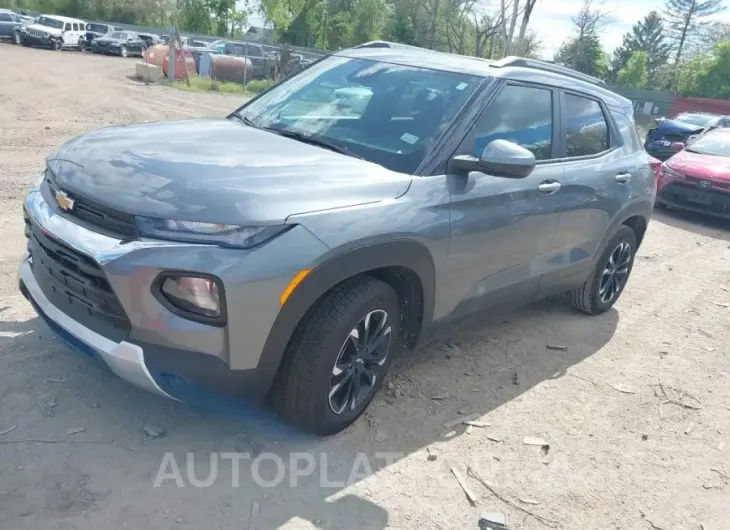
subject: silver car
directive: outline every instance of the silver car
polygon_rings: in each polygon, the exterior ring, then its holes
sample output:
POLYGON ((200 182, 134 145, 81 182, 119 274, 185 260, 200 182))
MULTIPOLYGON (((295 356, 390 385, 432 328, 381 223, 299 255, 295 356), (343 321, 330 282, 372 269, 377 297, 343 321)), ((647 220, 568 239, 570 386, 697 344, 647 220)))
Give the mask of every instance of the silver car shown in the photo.
POLYGON ((194 401, 207 391, 269 400, 278 412, 320 436, 338 432, 360 416, 380 388, 399 347, 414 348, 429 340, 437 329, 476 312, 512 307, 558 293, 568 293, 571 305, 592 316, 610 310, 623 291, 652 212, 657 183, 633 124, 632 103, 583 74, 541 62, 512 58, 497 62, 379 44, 333 53, 259 95, 227 117, 110 127, 73 139, 48 156, 42 179, 27 195, 24 211, 28 250, 19 268, 20 289, 42 317, 67 343, 104 361, 117 375, 161 396, 194 401))

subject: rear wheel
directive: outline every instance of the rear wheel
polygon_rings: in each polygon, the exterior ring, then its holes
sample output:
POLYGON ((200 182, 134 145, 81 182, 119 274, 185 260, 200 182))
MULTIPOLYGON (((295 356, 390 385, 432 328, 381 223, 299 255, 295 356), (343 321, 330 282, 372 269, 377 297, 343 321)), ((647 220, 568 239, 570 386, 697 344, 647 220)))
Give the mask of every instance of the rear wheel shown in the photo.
POLYGON ((396 293, 389 285, 373 278, 365 276, 349 280, 332 289, 308 314, 298 327, 288 347, 283 365, 272 390, 274 402, 281 415, 317 435, 329 435, 341 431, 362 414, 382 384, 395 351, 400 330, 400 307, 396 293))
POLYGON ((588 314, 595 315, 605 312, 615 304, 623 291, 630 275, 633 265, 635 253, 637 248, 636 237, 632 229, 625 225, 620 225, 605 247, 592 273, 581 288, 569 293, 571 304, 577 309, 588 314))

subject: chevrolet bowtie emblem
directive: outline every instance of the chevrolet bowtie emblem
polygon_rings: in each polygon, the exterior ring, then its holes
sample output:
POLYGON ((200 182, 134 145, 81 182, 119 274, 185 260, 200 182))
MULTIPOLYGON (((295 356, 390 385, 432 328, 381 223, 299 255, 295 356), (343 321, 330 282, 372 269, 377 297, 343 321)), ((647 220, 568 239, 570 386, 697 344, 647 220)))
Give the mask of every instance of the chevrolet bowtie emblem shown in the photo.
POLYGON ((73 209, 75 201, 68 196, 65 192, 58 190, 55 194, 55 198, 60 208, 65 211, 69 211, 73 209))

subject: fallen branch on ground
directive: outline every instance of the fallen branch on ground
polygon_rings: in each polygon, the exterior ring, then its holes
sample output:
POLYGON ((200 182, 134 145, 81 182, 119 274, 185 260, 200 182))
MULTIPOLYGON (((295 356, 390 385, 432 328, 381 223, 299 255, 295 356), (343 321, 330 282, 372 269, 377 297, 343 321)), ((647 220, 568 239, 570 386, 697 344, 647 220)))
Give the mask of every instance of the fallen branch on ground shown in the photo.
POLYGON ((112 441, 96 440, 69 440, 47 439, 20 439, 16 440, 0 440, 0 444, 13 444, 30 443, 53 444, 67 443, 70 444, 95 444, 112 445, 131 451, 137 451, 138 449, 120 444, 112 441))
POLYGON ((503 502, 511 507, 520 511, 532 517, 546 526, 553 528, 557 528, 559 523, 531 511, 510 500, 496 491, 494 487, 480 476, 471 467, 467 467, 467 474, 478 481, 496 497, 503 502))

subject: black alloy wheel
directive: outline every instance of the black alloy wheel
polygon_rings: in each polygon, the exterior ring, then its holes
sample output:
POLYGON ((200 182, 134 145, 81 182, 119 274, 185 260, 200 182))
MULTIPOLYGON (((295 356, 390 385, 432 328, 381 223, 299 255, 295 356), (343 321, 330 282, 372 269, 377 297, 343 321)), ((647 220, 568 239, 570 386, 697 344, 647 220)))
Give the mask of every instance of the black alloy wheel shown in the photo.
POLYGON ((611 302, 616 298, 623 288, 628 277, 630 263, 632 256, 632 249, 628 242, 622 241, 611 253, 602 273, 598 294, 602 303, 607 304, 611 302))
POLYGON ((380 308, 367 313, 350 332, 332 369, 328 398, 330 410, 337 415, 356 408, 368 397, 384 374, 383 370, 391 344, 392 332, 388 313, 380 308))

